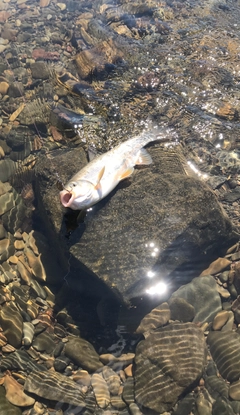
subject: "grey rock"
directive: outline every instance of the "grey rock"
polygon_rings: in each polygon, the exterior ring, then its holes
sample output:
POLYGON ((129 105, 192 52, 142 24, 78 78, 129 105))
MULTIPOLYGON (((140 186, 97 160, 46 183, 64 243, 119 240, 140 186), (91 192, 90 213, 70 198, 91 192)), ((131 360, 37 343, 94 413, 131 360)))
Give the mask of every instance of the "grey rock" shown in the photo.
MULTIPOLYGON (((173 277, 181 272, 183 266, 188 265, 204 267, 203 263, 206 258, 206 249, 209 255, 237 238, 231 223, 220 206, 215 196, 206 184, 193 177, 186 176, 178 154, 171 156, 171 163, 165 163, 169 155, 158 146, 150 150, 155 163, 144 170, 135 170, 130 185, 122 183, 106 198, 95 206, 92 211, 88 212, 83 225, 74 231, 69 242, 72 259, 81 270, 97 276, 119 299, 128 304, 130 299, 146 294, 146 290, 159 281, 159 274, 163 278, 173 277), (156 275, 150 280, 147 274, 150 269, 156 275)), ((64 182, 83 166, 82 157, 77 164, 75 150, 60 154, 59 159, 56 152, 53 163, 43 159, 36 167, 37 174, 38 192, 43 214, 47 212, 49 225, 53 236, 62 231, 63 211, 60 206, 58 193, 55 185, 56 171, 64 182), (69 167, 69 159, 71 159, 71 173, 69 167)), ((63 247, 65 241, 59 235, 63 247)))
POLYGON ((220 415, 218 414, 225 415, 234 415, 234 412, 229 401, 226 401, 220 398, 219 398, 213 403, 212 410, 212 415, 220 415))
POLYGON ((222 377, 230 382, 233 382, 238 380, 240 376, 240 336, 238 333, 231 331, 225 332, 213 331, 208 333, 207 342, 209 345, 211 354, 213 358, 222 377))
POLYGON ((48 79, 49 77, 49 70, 45 62, 39 61, 38 62, 32 63, 31 66, 32 77, 35 79, 48 79))
POLYGON ((195 313, 194 322, 211 322, 217 313, 222 310, 221 300, 217 290, 217 284, 212 276, 195 277, 191 282, 181 287, 171 295, 171 301, 176 298, 183 298, 190 304, 194 307, 195 313))
POLYGON ((90 371, 88 372, 93 372, 104 366, 99 360, 99 356, 92 345, 84 339, 79 338, 75 338, 71 338, 66 345, 65 350, 65 355, 71 359, 74 363, 80 366, 84 369, 90 371))
POLYGON ((81 407, 85 407, 84 398, 80 387, 72 380, 66 376, 59 373, 55 373, 51 371, 45 371, 43 372, 32 372, 26 379, 24 386, 24 390, 28 392, 33 393, 38 396, 48 399, 60 402, 69 403, 73 405, 81 407))
POLYGON ((168 302, 171 314, 171 319, 174 320, 178 320, 184 322, 189 322, 193 320, 195 315, 195 313, 194 306, 186 301, 184 298, 178 297, 170 297, 172 298, 168 302))

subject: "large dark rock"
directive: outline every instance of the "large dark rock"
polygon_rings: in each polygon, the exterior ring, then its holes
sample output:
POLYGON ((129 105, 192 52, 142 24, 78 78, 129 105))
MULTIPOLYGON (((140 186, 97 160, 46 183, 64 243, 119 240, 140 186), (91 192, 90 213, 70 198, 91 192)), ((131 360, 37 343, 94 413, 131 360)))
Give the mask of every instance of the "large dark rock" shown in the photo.
POLYGON ((186 281, 186 267, 194 269, 194 275, 187 275, 188 280, 197 274, 196 266, 202 270, 210 255, 230 244, 237 238, 230 221, 223 211, 214 194, 203 182, 186 174, 182 160, 177 150, 164 150, 157 145, 150 149, 154 162, 151 166, 134 172, 131 182, 123 182, 106 198, 95 206, 87 215, 84 222, 72 234, 68 241, 64 236, 64 211, 60 204, 55 181, 57 172, 64 183, 86 163, 82 150, 74 150, 57 153, 51 160, 47 158, 39 161, 36 168, 39 201, 42 206, 42 212, 53 239, 70 251, 74 265, 83 273, 89 272, 97 277, 126 304, 134 297, 143 296, 149 288, 164 278, 168 281, 173 278, 178 278, 180 285, 186 281), (154 277, 149 278, 149 270, 154 277))

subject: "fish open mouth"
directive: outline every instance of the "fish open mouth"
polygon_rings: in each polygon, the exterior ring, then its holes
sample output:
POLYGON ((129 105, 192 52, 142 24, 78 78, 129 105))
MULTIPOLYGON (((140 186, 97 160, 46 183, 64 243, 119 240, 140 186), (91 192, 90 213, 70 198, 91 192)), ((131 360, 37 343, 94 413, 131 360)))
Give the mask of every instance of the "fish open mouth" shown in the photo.
POLYGON ((68 207, 71 203, 71 202, 73 195, 71 192, 66 191, 62 191, 61 193, 60 191, 60 198, 61 202, 64 207, 68 207))

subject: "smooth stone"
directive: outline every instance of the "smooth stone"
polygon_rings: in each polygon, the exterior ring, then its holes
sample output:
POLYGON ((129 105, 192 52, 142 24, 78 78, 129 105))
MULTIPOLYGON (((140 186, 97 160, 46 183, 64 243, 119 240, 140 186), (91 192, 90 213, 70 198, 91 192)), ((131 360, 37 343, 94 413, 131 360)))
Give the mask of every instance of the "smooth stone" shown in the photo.
POLYGON ((4 334, 7 338, 9 343, 16 348, 20 348, 22 341, 23 319, 19 310, 13 301, 10 302, 5 304, 4 304, 0 312, 0 322, 4 332, 4 334))
POLYGON ((53 351, 56 345, 52 337, 49 333, 45 332, 43 332, 38 335, 38 336, 34 338, 33 342, 33 346, 37 351, 41 352, 45 352, 49 354, 51 354, 53 351))
POLYGON ((116 372, 109 367, 105 366, 104 368, 103 366, 102 373, 103 377, 106 381, 109 390, 112 395, 118 395, 119 393, 121 382, 120 378, 116 372))
POLYGON ((134 378, 135 382, 135 399, 136 403, 159 413, 170 410, 176 403, 179 396, 185 393, 201 376, 206 363, 207 351, 203 332, 193 323, 181 323, 175 322, 164 327, 158 328, 145 339, 138 343, 136 350, 134 378))
POLYGON ((142 319, 139 326, 137 327, 136 332, 137 333, 143 333, 148 332, 166 324, 169 321, 170 317, 170 310, 167 302, 164 303, 160 304, 159 306, 155 308, 142 319))
POLYGON ((23 250, 25 246, 25 245, 24 241, 18 240, 17 239, 14 243, 14 246, 16 250, 23 250))
POLYGON ((207 389, 213 399, 217 399, 220 395, 222 398, 227 399, 229 394, 229 388, 228 384, 224 381, 222 377, 217 376, 217 373, 214 374, 209 376, 206 376, 204 380, 206 389, 207 389))
POLYGON ((216 401, 213 403, 212 408, 212 415, 235 415, 231 406, 230 402, 228 401, 223 400, 221 397, 218 397, 216 401))
POLYGON ((225 331, 228 330, 232 330, 233 325, 234 321, 234 316, 232 312, 223 310, 224 311, 220 311, 214 318, 212 325, 213 330, 223 330, 225 327, 225 331), (228 323, 229 320, 229 325, 228 323))
POLYGON ((6 375, 4 379, 4 386, 6 390, 6 397, 11 404, 22 407, 31 406, 35 403, 35 399, 27 395, 23 392, 23 386, 19 383, 12 377, 8 375, 6 375))
POLYGON ((200 276, 213 275, 214 275, 225 270, 226 268, 230 266, 231 262, 231 261, 226 258, 218 258, 218 259, 212 262, 207 269, 204 270, 200 275, 200 276))
POLYGON ((45 270, 41 261, 41 255, 37 256, 35 255, 31 249, 25 249, 24 252, 27 258, 28 263, 31 268, 33 273, 37 280, 42 281, 46 281, 46 275, 45 270))
POLYGON ((70 359, 65 356, 59 356, 61 357, 57 357, 54 362, 54 369, 58 372, 64 372, 64 371, 70 362, 70 359))
POLYGON ((86 370, 90 372, 94 372, 99 369, 104 365, 99 361, 99 356, 92 345, 84 339, 79 338, 70 338, 68 343, 66 344, 64 352, 66 356, 70 358, 74 363, 86 370))
POLYGON ((0 255, 1 255, 8 249, 10 244, 10 240, 8 239, 1 239, 0 242, 0 255))
POLYGON ((83 370, 78 370, 77 372, 72 375, 73 380, 82 385, 83 386, 90 386, 91 381, 91 377, 87 371, 83 370))
POLYGON ((240 336, 238 333, 231 331, 226 332, 218 331, 212 331, 208 333, 207 342, 210 348, 210 352, 215 363, 222 377, 230 382, 234 382, 240 378, 240 336))
POLYGON ((0 386, 0 415, 22 415, 22 413, 21 409, 15 406, 8 402, 8 401, 5 394, 5 390, 3 386, 0 386))
POLYGON ((195 315, 195 309, 193 305, 188 302, 183 298, 177 297, 171 297, 171 298, 168 302, 171 314, 171 319, 174 320, 178 320, 182 322, 190 322, 194 319, 195 315))
POLYGON ((199 393, 196 399, 196 415, 212 415, 212 403, 208 400, 206 398, 203 394, 204 393, 199 393))
POLYGON ((85 407, 84 396, 79 385, 78 385, 72 380, 68 377, 50 370, 50 371, 39 372, 35 371, 30 373, 26 378, 24 386, 24 390, 35 395, 42 397, 42 398, 60 402, 68 403, 72 405, 77 406, 83 409, 85 407))
MULTIPOLYGON (((7 94, 9 88, 9 84, 6 82, 0 82, 0 94, 5 95, 7 94)), ((3 45, 0 45, 0 49, 1 47, 3 45)), ((5 50, 5 47, 4 48, 5 50)))
POLYGON ((110 394, 108 388, 107 382, 104 379, 101 374, 94 373, 91 379, 91 383, 96 400, 99 407, 103 409, 107 407, 109 405, 110 401, 110 394))
POLYGON ((235 382, 230 385, 229 390, 229 397, 234 400, 240 401, 240 380, 239 380, 235 382))
POLYGON ((33 338, 34 334, 34 325, 30 322, 23 322, 23 342, 24 346, 30 346, 32 343, 33 338))
POLYGON ((194 307, 195 311, 195 316, 192 322, 198 322, 202 323, 207 322, 211 322, 217 313, 222 310, 221 300, 217 290, 217 284, 215 280, 212 276, 206 276, 202 277, 198 277, 194 278, 191 282, 181 287, 176 291, 172 294, 171 299, 176 298, 183 298, 190 304, 194 307))

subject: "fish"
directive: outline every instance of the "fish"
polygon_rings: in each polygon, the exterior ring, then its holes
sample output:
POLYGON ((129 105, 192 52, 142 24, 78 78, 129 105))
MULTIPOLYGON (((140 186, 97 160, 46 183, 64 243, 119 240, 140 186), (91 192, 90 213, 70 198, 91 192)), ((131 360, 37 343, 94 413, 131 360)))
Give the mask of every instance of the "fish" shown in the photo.
POLYGON ((149 165, 153 162, 150 155, 144 147, 151 142, 160 140, 164 138, 166 131, 155 126, 150 129, 144 131, 137 136, 131 138, 123 142, 107 152, 97 156, 70 179, 60 192, 60 200, 63 206, 75 210, 85 210, 91 207, 104 198, 117 186, 119 182, 131 176, 134 170, 134 166, 145 165, 149 165))

